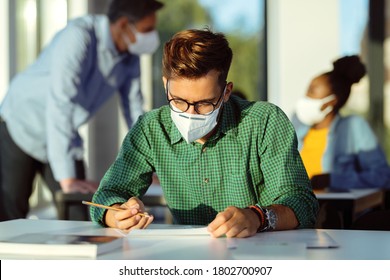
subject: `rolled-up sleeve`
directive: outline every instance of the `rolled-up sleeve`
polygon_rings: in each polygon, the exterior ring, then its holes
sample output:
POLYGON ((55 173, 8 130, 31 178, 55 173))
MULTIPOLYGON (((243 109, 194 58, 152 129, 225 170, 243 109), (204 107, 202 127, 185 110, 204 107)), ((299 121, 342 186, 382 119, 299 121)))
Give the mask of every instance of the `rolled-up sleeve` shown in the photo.
MULTIPOLYGON (((119 203, 120 204, 125 202, 132 197, 142 197, 146 192, 152 181, 152 175, 154 171, 153 163, 151 155, 151 148, 144 131, 143 127, 142 116, 136 123, 126 136, 122 144, 121 148, 117 157, 104 176, 97 191, 92 198, 94 202, 108 206, 119 203)), ((105 210, 91 206, 90 212, 92 221, 99 223, 101 225, 105 226, 104 219, 105 210)))
POLYGON ((261 159, 261 168, 264 178, 265 186, 260 203, 265 206, 273 204, 277 204, 287 206, 293 210, 299 223, 299 228, 307 228, 314 227, 318 210, 318 202, 312 190, 309 179, 297 148, 297 140, 295 130, 285 114, 277 106, 269 106, 269 111, 266 118, 263 118, 262 125, 264 128, 259 140, 259 155, 261 159))

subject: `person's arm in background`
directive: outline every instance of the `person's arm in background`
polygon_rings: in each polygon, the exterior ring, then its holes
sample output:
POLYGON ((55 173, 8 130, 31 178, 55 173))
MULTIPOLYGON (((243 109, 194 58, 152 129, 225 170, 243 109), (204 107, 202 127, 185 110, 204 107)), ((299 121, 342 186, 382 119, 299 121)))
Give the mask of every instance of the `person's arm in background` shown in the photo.
POLYGON ((46 120, 47 124, 47 141, 48 159, 56 180, 58 180, 64 192, 93 192, 97 189, 97 184, 82 180, 76 179, 75 155, 76 151, 72 150, 72 141, 78 129, 73 124, 74 103, 73 99, 76 95, 81 82, 81 75, 84 59, 89 48, 90 38, 88 32, 74 26, 69 26, 58 34, 51 53, 52 58, 51 63, 51 89, 48 97, 47 104, 46 120))
MULTIPOLYGON (((276 215, 277 220, 275 230, 285 230, 289 229, 314 227, 315 222, 318 209, 318 202, 313 193, 304 167, 297 149, 297 141, 295 131, 290 122, 282 111, 274 106, 269 106, 267 117, 262 119, 263 132, 259 137, 259 155, 261 159, 261 167, 265 182, 265 186, 260 196, 260 201, 258 202, 262 207, 271 208, 276 215)), ((250 209, 242 209, 235 207, 228 207, 226 210, 218 214, 216 218, 209 226, 209 230, 213 236, 217 237, 225 234, 229 237, 247 237, 255 234, 260 224, 259 220, 255 213, 250 209)))
POLYGON ((379 144, 375 135, 367 122, 362 118, 357 116, 349 117, 348 127, 341 126, 335 133, 340 133, 343 135, 334 135, 342 141, 348 141, 350 151, 346 151, 346 153, 341 155, 336 155, 333 170, 330 174, 329 183, 331 188, 340 190, 366 188, 390 188, 390 169, 385 155, 379 144))

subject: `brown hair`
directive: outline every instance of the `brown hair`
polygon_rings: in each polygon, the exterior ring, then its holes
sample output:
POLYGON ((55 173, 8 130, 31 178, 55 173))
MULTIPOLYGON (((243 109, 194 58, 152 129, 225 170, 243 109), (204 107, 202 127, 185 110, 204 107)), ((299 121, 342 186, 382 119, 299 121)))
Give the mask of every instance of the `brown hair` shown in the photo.
POLYGON ((180 78, 195 79, 200 78, 208 74, 210 70, 215 70, 220 73, 219 78, 219 82, 222 86, 227 78, 232 59, 232 51, 227 40, 222 33, 214 33, 208 29, 200 30, 191 29, 179 32, 174 35, 171 40, 165 44, 164 49, 162 63, 162 72, 164 77, 168 79, 175 78, 180 78))

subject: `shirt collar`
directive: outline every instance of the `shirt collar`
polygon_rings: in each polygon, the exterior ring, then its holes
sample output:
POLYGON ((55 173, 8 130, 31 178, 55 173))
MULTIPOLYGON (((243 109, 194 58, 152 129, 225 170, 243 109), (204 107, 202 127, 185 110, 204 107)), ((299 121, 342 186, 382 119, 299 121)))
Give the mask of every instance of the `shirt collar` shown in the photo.
POLYGON ((114 43, 110 29, 110 25, 109 20, 107 16, 102 15, 102 16, 97 17, 96 31, 96 35, 100 41, 101 43, 100 48, 107 50, 114 56, 119 56, 121 55, 118 51, 114 43))
MULTIPOLYGON (((170 123, 171 125, 170 131, 170 135, 171 143, 172 145, 178 143, 182 138, 180 131, 178 129, 174 123, 171 117, 171 113, 172 113, 170 108, 167 104, 167 107, 169 111, 170 116, 169 117, 171 121, 170 123)), ((184 142, 184 139, 183 140, 184 142)))
POLYGON ((236 138, 238 128, 237 128, 239 121, 241 117, 241 110, 238 104, 231 99, 233 98, 231 98, 222 106, 224 106, 220 117, 219 124, 220 124, 217 131, 215 135, 210 138, 216 139, 222 134, 235 136, 236 138))

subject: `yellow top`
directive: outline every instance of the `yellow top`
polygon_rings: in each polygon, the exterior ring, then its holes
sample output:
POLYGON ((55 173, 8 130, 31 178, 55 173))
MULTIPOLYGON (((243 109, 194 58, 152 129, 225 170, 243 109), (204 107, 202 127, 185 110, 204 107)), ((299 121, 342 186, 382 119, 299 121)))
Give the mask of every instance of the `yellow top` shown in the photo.
POLYGON ((311 128, 308 132, 303 141, 303 146, 300 152, 303 162, 308 174, 309 178, 322 173, 322 157, 325 151, 327 139, 329 128, 315 129, 311 128))

